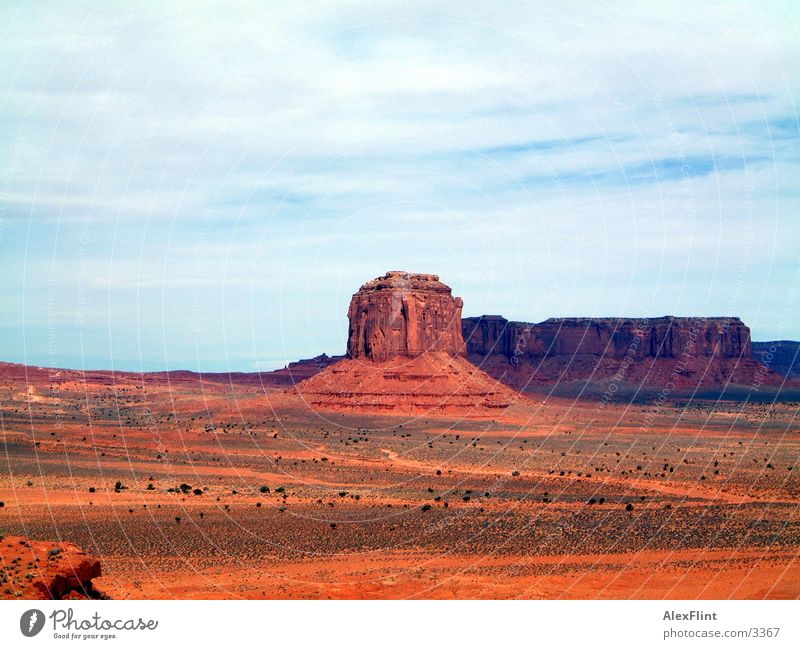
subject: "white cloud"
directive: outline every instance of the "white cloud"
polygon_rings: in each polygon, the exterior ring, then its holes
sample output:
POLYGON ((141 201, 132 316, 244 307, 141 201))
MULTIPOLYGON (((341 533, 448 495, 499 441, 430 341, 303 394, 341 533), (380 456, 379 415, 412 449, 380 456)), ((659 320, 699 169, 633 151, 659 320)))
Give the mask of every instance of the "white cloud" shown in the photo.
MULTIPOLYGON (((53 282, 60 287, 58 310, 67 317, 78 295, 87 300, 86 319, 94 326, 113 324, 115 345, 133 359, 150 345, 170 349, 170 359, 195 358, 179 332, 197 290, 227 301, 228 312, 206 315, 201 343, 214 347, 214 332, 225 326, 228 357, 242 363, 257 349, 266 357, 286 358, 342 349, 339 330, 348 296, 370 276, 397 266, 438 273, 467 298, 467 309, 532 319, 562 314, 736 311, 766 338, 781 315, 774 301, 797 265, 799 195, 797 10, 792 5, 752 8, 745 2, 712 4, 592 3, 396 3, 326 2, 308 6, 239 2, 125 6, 101 3, 7 3, 2 7, 0 94, 3 229, 0 233, 0 265, 15 280, 2 300, 14 326, 42 324, 42 302, 53 282), (278 352, 263 349, 268 319, 278 315, 287 342, 278 352), (318 277, 334 278, 335 292, 318 285, 318 277), (681 182, 683 163, 690 166, 691 178, 681 182), (176 324, 161 331, 161 318, 176 324)), ((0 338, 0 357, 13 357, 18 340, 0 338)), ((44 344, 32 334, 30 350, 44 344)))

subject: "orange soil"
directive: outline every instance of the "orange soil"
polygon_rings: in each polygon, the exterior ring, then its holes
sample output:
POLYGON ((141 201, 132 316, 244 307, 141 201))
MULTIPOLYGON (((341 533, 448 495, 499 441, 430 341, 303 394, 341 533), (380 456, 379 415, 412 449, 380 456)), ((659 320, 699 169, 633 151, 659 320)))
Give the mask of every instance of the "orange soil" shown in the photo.
MULTIPOLYGON (((590 401, 520 399, 508 408, 485 408, 473 416, 458 407, 441 409, 439 400, 411 410, 308 406, 301 397, 259 385, 102 374, 88 376, 17 368, 1 377, 0 535, 72 542, 100 560, 104 574, 93 583, 110 597, 239 598, 477 598, 800 598, 800 434, 797 404, 722 403, 603 405, 590 401)), ((0 597, 32 596, 3 584, 0 597)), ((429 397, 447 393, 435 387, 429 397)))
POLYGON ((239 568, 224 567, 176 574, 154 572, 137 585, 116 583, 106 579, 97 580, 114 598, 159 599, 270 599, 696 599, 800 599, 800 558, 794 553, 725 550, 703 551, 686 552, 648 552, 608 555, 552 557, 431 556, 413 553, 386 553, 350 556, 239 568))

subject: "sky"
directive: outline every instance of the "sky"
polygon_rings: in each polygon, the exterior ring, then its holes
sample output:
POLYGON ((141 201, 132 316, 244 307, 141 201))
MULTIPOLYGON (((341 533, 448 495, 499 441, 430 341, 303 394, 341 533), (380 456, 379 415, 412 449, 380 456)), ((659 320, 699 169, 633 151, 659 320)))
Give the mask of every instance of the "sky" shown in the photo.
POLYGON ((361 284, 389 270, 435 273, 465 300, 464 315, 495 314, 532 322, 560 316, 739 316, 751 327, 754 340, 800 339, 800 7, 796 2, 270 2, 4 2, 0 13, 0 360, 56 367, 146 370, 251 371, 278 368, 295 359, 345 351, 348 303, 361 284))

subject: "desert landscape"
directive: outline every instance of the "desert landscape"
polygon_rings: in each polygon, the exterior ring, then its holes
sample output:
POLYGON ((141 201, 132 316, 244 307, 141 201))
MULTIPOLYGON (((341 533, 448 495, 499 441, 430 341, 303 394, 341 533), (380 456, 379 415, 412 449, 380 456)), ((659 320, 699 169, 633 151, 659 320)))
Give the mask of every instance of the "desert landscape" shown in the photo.
POLYGON ((632 320, 547 322, 517 331, 499 316, 461 319, 463 304, 437 276, 395 271, 368 282, 352 297, 347 356, 323 356, 270 373, 216 374, 81 371, 0 364, 0 407, 3 469, 0 473, 0 598, 49 597, 172 598, 687 598, 799 598, 800 590, 800 432, 796 380, 754 359, 747 327, 737 319, 658 319, 649 329, 632 320))

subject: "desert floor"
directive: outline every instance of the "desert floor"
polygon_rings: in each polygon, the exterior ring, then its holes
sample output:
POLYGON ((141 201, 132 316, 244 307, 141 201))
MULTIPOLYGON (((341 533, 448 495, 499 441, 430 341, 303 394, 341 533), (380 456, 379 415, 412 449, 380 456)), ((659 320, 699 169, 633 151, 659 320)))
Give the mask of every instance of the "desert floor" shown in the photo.
MULTIPOLYGON (((113 598, 800 598, 800 440, 797 403, 759 404, 705 401, 603 406, 597 401, 535 398, 475 420, 448 414, 315 412, 275 387, 190 380, 143 380, 135 375, 93 377, 43 371, 27 377, 7 376, 0 381, 2 440, 0 454, 0 534, 73 542, 101 560, 104 574, 93 584, 113 598)), ((0 597, 14 597, 14 590, 0 583, 0 597)))

